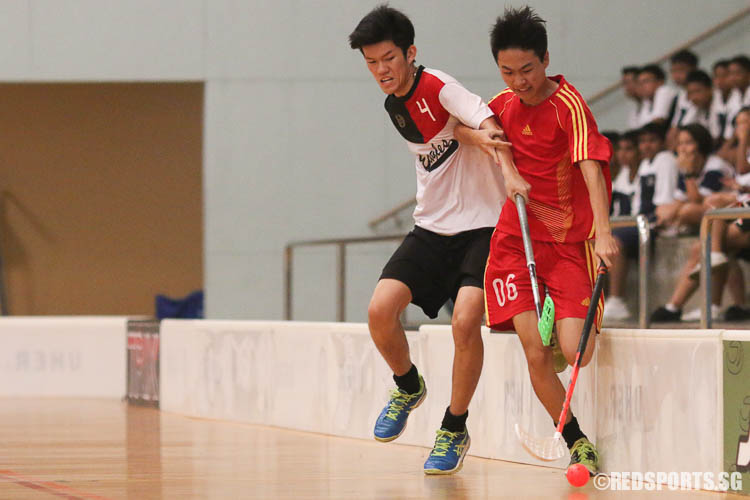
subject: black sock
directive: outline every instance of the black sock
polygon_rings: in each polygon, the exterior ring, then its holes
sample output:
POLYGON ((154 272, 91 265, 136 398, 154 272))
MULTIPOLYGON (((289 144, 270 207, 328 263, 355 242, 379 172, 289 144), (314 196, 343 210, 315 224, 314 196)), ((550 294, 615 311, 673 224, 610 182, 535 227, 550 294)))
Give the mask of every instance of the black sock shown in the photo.
POLYGON ((401 376, 393 375, 393 378, 397 386, 408 394, 413 394, 419 392, 420 388, 420 383, 417 368, 413 364, 408 372, 401 376))
POLYGON ((570 422, 564 425, 562 432, 562 436, 565 440, 568 448, 571 449, 574 444, 577 440, 581 438, 586 437, 582 432, 575 416, 573 416, 570 422))
POLYGON ((448 406, 446 410, 441 426, 441 427, 451 432, 463 432, 466 428, 465 424, 468 417, 468 410, 462 415, 456 416, 451 413, 448 406))

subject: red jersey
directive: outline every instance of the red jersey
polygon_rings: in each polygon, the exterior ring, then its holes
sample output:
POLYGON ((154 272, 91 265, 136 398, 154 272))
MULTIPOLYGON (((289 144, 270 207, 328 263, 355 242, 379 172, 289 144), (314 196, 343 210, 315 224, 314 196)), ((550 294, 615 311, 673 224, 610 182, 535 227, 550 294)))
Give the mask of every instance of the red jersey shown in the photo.
MULTIPOLYGON (((497 118, 512 146, 513 160, 520 174, 531 186, 527 210, 532 239, 560 243, 580 242, 594 237, 593 215, 588 190, 578 164, 581 160, 596 160, 601 162, 610 200, 611 196, 611 178, 609 169, 612 147, 607 138, 600 134, 591 111, 575 88, 560 75, 549 78, 559 83, 557 90, 537 106, 526 105, 509 89, 502 91, 490 101, 489 106, 497 118)), ((517 236, 521 234, 515 202, 508 197, 497 224, 498 231, 517 236)))

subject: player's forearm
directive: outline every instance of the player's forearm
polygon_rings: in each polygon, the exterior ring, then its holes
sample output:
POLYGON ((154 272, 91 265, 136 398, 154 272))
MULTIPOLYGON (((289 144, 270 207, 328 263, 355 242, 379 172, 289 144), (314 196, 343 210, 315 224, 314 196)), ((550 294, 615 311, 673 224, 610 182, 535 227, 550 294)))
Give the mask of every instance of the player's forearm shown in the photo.
POLYGON ((477 131, 481 130, 495 130, 502 133, 502 128, 497 123, 494 116, 490 116, 481 122, 479 129, 474 129, 462 123, 455 124, 454 133, 454 137, 460 142, 467 145, 480 145, 485 137, 477 131))
POLYGON ((479 145, 481 141, 481 136, 477 132, 477 131, 459 122, 455 127, 453 133, 454 137, 462 144, 469 145, 479 145))
POLYGON ((500 162, 501 170, 505 179, 507 179, 516 176, 520 176, 520 175, 513 161, 512 154, 510 150, 506 148, 498 149, 498 154, 500 162))
POLYGON ((611 234, 611 230, 609 220, 609 197, 605 179, 598 161, 589 160, 585 160, 580 163, 580 167, 588 190, 591 205, 594 218, 594 224, 597 235, 611 234))

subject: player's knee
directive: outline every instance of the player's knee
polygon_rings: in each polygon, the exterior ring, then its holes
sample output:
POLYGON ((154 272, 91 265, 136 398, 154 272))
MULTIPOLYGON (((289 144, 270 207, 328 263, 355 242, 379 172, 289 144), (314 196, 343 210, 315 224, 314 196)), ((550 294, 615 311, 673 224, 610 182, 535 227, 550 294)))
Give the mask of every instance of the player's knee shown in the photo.
POLYGON ((570 349, 566 347, 568 346, 561 346, 561 350, 565 359, 567 363, 571 366, 575 363, 576 351, 575 349, 570 349))
POLYGON ((481 318, 474 317, 474 315, 464 312, 455 311, 453 315, 451 325, 456 348, 467 346, 479 339, 481 340, 481 318))
POLYGON ((398 311, 381 301, 376 300, 372 300, 368 307, 368 324, 372 333, 376 333, 380 331, 387 330, 398 320, 398 311))
MULTIPOLYGON (((581 367, 585 367, 592 360, 596 346, 596 339, 595 337, 596 333, 596 329, 592 325, 592 330, 589 339, 587 347, 581 359, 581 367)), ((568 363, 572 365, 574 361, 575 355, 573 358, 573 362, 568 363)))
POLYGON ((541 347, 531 347, 525 350, 529 371, 534 372, 545 369, 546 366, 551 364, 552 356, 550 349, 545 348, 540 346, 541 347))

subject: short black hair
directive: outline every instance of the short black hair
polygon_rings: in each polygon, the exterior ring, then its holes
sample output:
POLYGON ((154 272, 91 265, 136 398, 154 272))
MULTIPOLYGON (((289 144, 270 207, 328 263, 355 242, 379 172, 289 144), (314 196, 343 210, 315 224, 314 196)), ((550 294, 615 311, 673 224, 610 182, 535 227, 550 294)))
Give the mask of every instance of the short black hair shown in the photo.
POLYGON ((666 128, 665 124, 654 122, 650 122, 641 127, 638 131, 638 137, 648 134, 653 134, 660 138, 663 143, 666 137, 666 128))
POLYGON ((725 59, 720 59, 715 62, 712 66, 712 71, 714 71, 715 72, 717 68, 728 68, 729 64, 729 60, 725 59))
POLYGON ((729 64, 737 64, 743 67, 745 71, 750 72, 750 58, 746 55, 738 55, 729 60, 729 64))
POLYGON ((695 53, 688 50, 680 50, 672 55, 670 58, 670 64, 679 63, 683 63, 693 67, 698 67, 698 58, 695 53))
POLYGON ((697 144, 698 150, 703 157, 708 157, 713 150, 714 145, 714 141, 710 133, 703 125, 696 123, 691 123, 691 124, 680 126, 678 130, 688 132, 697 144))
POLYGON ((649 64, 642 67, 640 73, 647 73, 651 74, 658 80, 664 81, 666 79, 666 75, 663 69, 659 65, 655 64, 649 64))
POLYGON ((616 142, 619 141, 620 137, 620 133, 618 131, 610 130, 606 130, 601 132, 601 136, 602 135, 605 137, 616 147, 616 142))
POLYGON ((704 85, 705 87, 712 88, 713 86, 713 81, 709 75, 705 71, 701 70, 694 70, 689 72, 686 79, 686 84, 691 83, 698 83, 704 85))
POLYGON ((389 39, 406 54, 409 47, 414 44, 415 31, 412 23, 408 17, 400 11, 385 4, 376 7, 361 19, 357 26, 349 36, 350 47, 361 51, 364 46, 375 44, 389 39))
POLYGON ((628 130, 621 134, 618 141, 627 141, 631 143, 635 146, 638 144, 639 130, 628 130))
POLYGON ((641 68, 637 66, 626 66, 621 69, 621 74, 624 75, 629 74, 633 74, 637 75, 641 72, 641 68))
POLYGON ((547 51, 547 34, 545 26, 545 21, 528 6, 521 8, 506 8, 503 15, 498 17, 490 33, 491 50, 494 60, 497 61, 498 51, 513 48, 524 50, 531 50, 542 61, 547 51))

